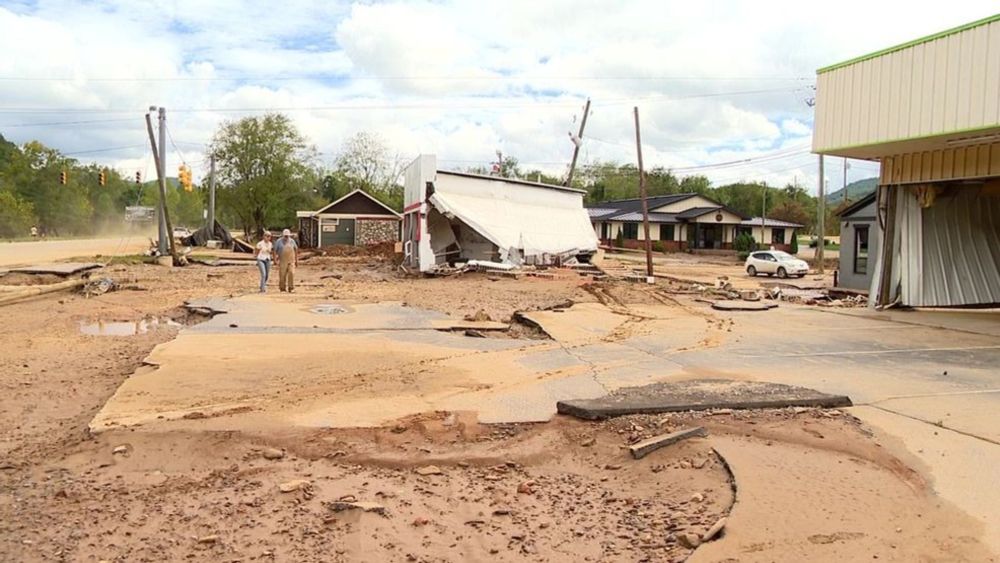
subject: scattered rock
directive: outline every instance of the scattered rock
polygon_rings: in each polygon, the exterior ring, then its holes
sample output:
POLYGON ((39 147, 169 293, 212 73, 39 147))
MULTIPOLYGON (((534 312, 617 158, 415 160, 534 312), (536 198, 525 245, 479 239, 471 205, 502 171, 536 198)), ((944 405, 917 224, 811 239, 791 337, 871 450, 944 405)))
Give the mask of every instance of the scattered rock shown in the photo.
POLYGON ((716 537, 723 529, 726 523, 727 519, 726 517, 722 517, 714 523, 702 536, 701 541, 706 542, 710 541, 716 537))
POLYGON ((618 464, 606 464, 603 469, 614 471, 619 470, 623 467, 622 466, 618 464))
POLYGON ((283 493, 288 493, 307 488, 311 485, 309 480, 302 479, 298 479, 279 484, 279 491, 283 493))
POLYGON ((282 450, 274 448, 265 448, 262 453, 262 455, 265 459, 272 460, 276 460, 281 459, 285 456, 285 452, 282 450))
POLYGON ((705 496, 701 493, 696 493, 691 497, 690 501, 699 503, 704 501, 705 500, 705 496))
POLYGON ((438 467, 433 465, 428 465, 415 469, 416 473, 423 476, 438 475, 443 474, 442 470, 438 467))
POLYGON ((384 517, 388 517, 388 511, 385 506, 377 503, 369 502, 350 502, 334 501, 327 504, 327 507, 334 512, 339 512, 351 510, 359 510, 365 512, 372 512, 384 517))
POLYGON ((209 535, 198 538, 198 543, 203 544, 211 544, 216 543, 219 539, 219 535, 209 535))
POLYGON ((686 548, 693 549, 697 547, 701 544, 701 540, 697 534, 687 532, 678 535, 677 539, 680 544, 686 548))
POLYGON ((527 494, 529 495, 534 494, 534 486, 537 482, 530 480, 522 483, 518 486, 517 491, 520 494, 527 494))
POLYGON ((580 446, 584 447, 588 447, 593 446, 596 442, 596 438, 592 436, 588 438, 587 438, 582 441, 581 440, 580 446))
POLYGON ((112 453, 113 454, 119 454, 119 455, 128 453, 128 446, 124 445, 120 445, 113 448, 112 453))
POLYGON ((466 315, 463 319, 467 321, 482 322, 492 321, 492 319, 484 310, 480 309, 478 312, 473 315, 466 315))
POLYGON ((487 335, 483 332, 479 330, 469 329, 464 331, 464 335, 468 337, 481 338, 487 338, 487 335))
POLYGON ((415 527, 422 527, 431 522, 427 517, 419 516, 411 523, 415 527))

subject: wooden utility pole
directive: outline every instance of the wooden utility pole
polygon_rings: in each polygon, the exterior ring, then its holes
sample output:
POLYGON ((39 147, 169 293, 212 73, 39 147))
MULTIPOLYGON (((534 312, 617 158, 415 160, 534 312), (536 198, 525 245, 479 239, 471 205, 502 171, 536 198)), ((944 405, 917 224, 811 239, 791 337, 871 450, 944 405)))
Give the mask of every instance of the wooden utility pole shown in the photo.
POLYGON ((216 164, 215 155, 211 153, 210 158, 209 194, 208 207, 208 227, 211 234, 210 238, 214 238, 215 214, 216 181, 215 174, 216 164))
POLYGON ((818 234, 816 255, 818 262, 818 271, 821 275, 825 273, 824 255, 825 241, 825 189, 824 166, 824 154, 819 154, 819 179, 818 224, 818 234))
POLYGON ((634 111, 636 138, 637 151, 639 175, 639 186, 643 219, 644 238, 645 246, 647 270, 647 282, 652 282, 653 278, 653 273, 652 250, 650 236, 646 183, 645 179, 642 156, 639 117, 638 107, 634 107, 634 111))
POLYGON ((846 204, 848 200, 848 188, 847 190, 848 182, 848 171, 850 167, 849 163, 847 158, 845 156, 843 164, 843 202, 846 204))
MULTIPOLYGON (((165 161, 165 147, 163 143, 165 138, 165 108, 159 108, 159 118, 161 138, 161 143, 158 151, 149 112, 146 116, 146 123, 158 176, 158 182, 160 198, 160 206, 164 224, 160 227, 165 229, 170 253, 174 265, 180 265, 180 258, 177 253, 167 206, 166 192, 165 161)), ((166 249, 161 247, 160 251, 161 256, 166 249)), ((162 234, 160 244, 163 245, 162 234)))
POLYGON ((577 137, 573 141, 575 146, 571 163, 565 184, 568 187, 572 187, 572 181, 580 149, 582 145, 583 137, 591 102, 589 97, 586 102, 579 130, 577 137))

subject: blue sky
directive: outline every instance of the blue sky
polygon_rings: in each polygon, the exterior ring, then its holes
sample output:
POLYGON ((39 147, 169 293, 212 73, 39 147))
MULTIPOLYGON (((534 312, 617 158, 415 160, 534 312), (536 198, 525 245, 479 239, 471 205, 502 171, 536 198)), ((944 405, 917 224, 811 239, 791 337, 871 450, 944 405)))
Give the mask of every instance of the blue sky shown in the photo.
MULTIPOLYGON (((806 186, 815 185, 816 158, 808 153, 812 112, 807 103, 818 67, 995 13, 995 1, 970 0, 946 5, 932 2, 915 11, 910 2, 843 2, 820 18, 801 2, 713 2, 568 0, 492 2, 288 2, 111 0, 0 2, 0 133, 17 142, 38 139, 67 153, 126 146, 133 148, 80 155, 130 174, 151 168, 141 116, 149 105, 166 105, 178 151, 170 151, 168 170, 185 160, 194 166, 196 179, 204 172, 202 150, 221 121, 269 108, 285 108, 330 163, 344 140, 360 130, 379 134, 401 161, 429 152, 456 167, 488 162, 498 149, 532 167, 562 174, 572 149, 567 132, 576 129, 586 97, 594 100, 583 152, 584 162, 603 160, 634 161, 632 107, 639 105, 643 122, 644 158, 649 165, 685 168, 777 154, 760 162, 703 170, 713 181, 760 180, 781 184, 796 179, 806 186)), ((858 163, 852 169, 852 179, 874 174, 878 164, 858 163)))

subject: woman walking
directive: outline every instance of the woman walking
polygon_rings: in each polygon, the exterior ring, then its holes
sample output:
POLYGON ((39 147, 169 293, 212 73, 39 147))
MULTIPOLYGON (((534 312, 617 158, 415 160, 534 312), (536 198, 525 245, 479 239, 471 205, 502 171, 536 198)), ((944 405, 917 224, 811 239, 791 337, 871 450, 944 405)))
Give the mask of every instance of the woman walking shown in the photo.
POLYGON ((256 246, 257 252, 256 257, 260 275, 260 293, 265 293, 272 261, 273 250, 272 237, 270 231, 264 231, 263 238, 256 246))

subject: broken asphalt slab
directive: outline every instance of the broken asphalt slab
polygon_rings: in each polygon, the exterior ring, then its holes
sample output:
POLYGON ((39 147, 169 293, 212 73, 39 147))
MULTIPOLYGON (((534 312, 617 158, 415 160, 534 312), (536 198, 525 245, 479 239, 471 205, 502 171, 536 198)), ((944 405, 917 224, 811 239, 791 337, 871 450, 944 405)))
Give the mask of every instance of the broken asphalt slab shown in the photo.
POLYGON ((102 264, 91 262, 65 262, 61 263, 45 263, 15 268, 11 268, 8 272, 31 274, 51 274, 63 276, 67 276, 103 267, 102 264))
POLYGON ((778 303, 755 301, 715 301, 710 305, 714 309, 724 311, 764 311, 778 307, 778 303))
POLYGON ((801 407, 837 408, 851 406, 852 402, 847 396, 826 394, 811 389, 774 383, 717 379, 698 379, 684 381, 657 383, 639 387, 624 388, 597 399, 566 400, 557 402, 557 412, 589 420, 594 420, 633 414, 649 414, 717 409, 747 409, 801 407))

